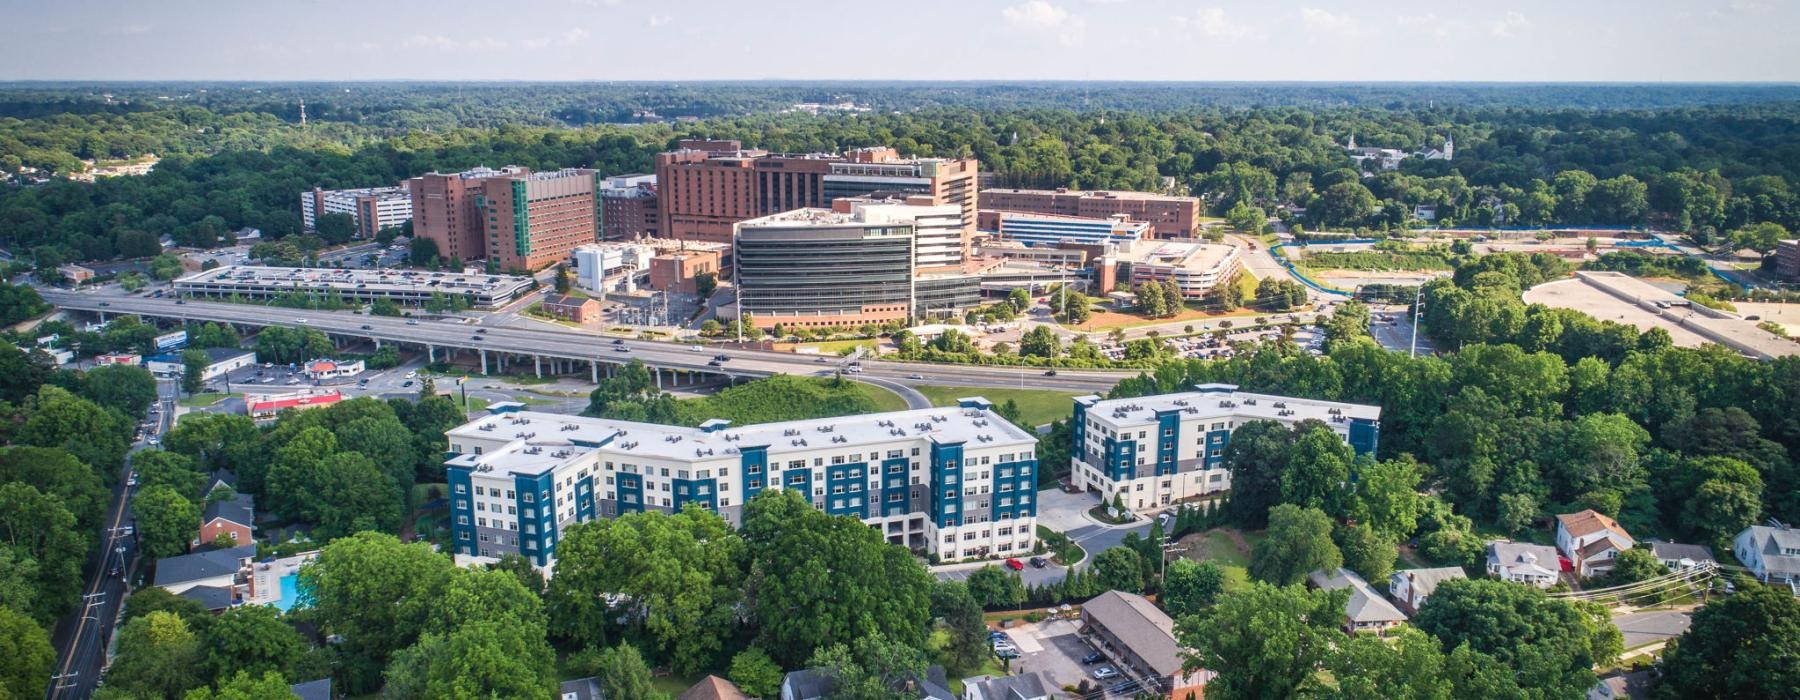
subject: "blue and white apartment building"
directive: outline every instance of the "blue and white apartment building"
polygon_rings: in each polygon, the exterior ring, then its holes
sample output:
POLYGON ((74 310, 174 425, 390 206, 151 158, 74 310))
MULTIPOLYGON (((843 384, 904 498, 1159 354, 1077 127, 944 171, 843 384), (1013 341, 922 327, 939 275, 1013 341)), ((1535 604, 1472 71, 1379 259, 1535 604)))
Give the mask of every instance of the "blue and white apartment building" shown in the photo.
POLYGON ((858 517, 893 543, 948 560, 1024 555, 1035 547, 1036 437, 998 416, 984 398, 967 398, 959 406, 734 427, 719 419, 691 428, 528 411, 515 402, 490 405, 490 414, 448 431, 448 476, 456 554, 487 559, 518 552, 545 569, 553 566, 559 535, 573 523, 650 510, 672 512, 691 504, 714 511, 738 525, 743 505, 763 489, 796 489, 826 513, 858 517))
POLYGON ((1128 509, 1147 510, 1229 489, 1231 477, 1222 460, 1232 432, 1249 421, 1270 420, 1289 426, 1311 418, 1325 423, 1359 454, 1372 453, 1377 447, 1380 407, 1242 392, 1230 384, 1200 384, 1195 391, 1134 398, 1103 400, 1097 396, 1076 397, 1073 414, 1072 483, 1079 488, 1099 493, 1106 503, 1118 494, 1128 509))

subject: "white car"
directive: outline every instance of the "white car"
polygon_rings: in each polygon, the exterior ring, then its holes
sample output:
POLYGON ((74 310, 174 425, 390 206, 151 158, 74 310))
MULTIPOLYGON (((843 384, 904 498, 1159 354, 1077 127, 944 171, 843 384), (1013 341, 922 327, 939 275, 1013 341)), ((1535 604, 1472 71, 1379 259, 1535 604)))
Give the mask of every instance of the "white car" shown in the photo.
POLYGON ((308 320, 305 318, 299 318, 295 319, 296 324, 297 323, 303 324, 308 323, 308 320))
POLYGON ((416 369, 415 371, 409 371, 405 374, 405 378, 410 379, 414 379, 417 375, 416 369))

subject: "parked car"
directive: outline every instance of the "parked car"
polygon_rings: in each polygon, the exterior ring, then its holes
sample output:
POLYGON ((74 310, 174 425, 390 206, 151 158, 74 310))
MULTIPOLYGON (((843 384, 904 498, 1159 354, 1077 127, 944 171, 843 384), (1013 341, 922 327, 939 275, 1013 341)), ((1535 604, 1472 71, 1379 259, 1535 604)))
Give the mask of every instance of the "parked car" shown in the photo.
POLYGON ((1048 563, 1044 558, 1034 556, 1029 559, 1029 562, 1032 567, 1041 569, 1046 567, 1048 563))
POLYGON ((1024 564, 1019 560, 1015 558, 1009 558, 1004 561, 1006 567, 1016 571, 1022 570, 1024 568, 1024 564))
POLYGON ((406 379, 414 379, 417 375, 417 370, 409 371, 404 375, 406 379))
POLYGON ((1112 678, 1118 677, 1120 674, 1118 670, 1111 666, 1101 666, 1092 672, 1092 677, 1097 680, 1106 680, 1112 678))
POLYGON ((416 382, 409 380, 402 383, 403 388, 408 387, 412 387, 416 382))
POLYGON ((1105 660, 1105 656, 1096 650, 1089 653, 1081 658, 1080 662, 1084 665, 1090 665, 1105 660))

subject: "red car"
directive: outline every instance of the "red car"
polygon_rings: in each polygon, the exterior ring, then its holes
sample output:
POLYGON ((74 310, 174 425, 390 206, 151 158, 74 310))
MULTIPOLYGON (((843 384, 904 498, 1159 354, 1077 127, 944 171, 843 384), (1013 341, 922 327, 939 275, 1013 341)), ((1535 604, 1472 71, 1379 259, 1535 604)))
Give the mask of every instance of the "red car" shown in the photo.
POLYGON ((1015 558, 1010 558, 1005 561, 1005 565, 1012 570, 1019 571, 1024 568, 1024 564, 1019 560, 1015 558))

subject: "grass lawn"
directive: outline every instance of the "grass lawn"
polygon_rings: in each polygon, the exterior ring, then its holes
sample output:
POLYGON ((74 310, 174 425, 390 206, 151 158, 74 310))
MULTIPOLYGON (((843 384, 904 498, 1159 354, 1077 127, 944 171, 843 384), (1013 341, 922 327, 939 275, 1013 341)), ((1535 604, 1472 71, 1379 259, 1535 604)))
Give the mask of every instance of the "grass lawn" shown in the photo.
POLYGON ((548 405, 558 403, 557 401, 539 396, 535 396, 528 394, 515 394, 513 400, 532 406, 548 405))
POLYGON ((900 411, 907 410, 908 406, 906 400, 897 394, 885 388, 859 382, 854 384, 867 396, 876 403, 880 412, 900 411))
POLYGON ((1181 539, 1181 544, 1187 548, 1179 556, 1196 561, 1213 561, 1221 565, 1227 575, 1227 591, 1240 590, 1248 584, 1247 567, 1251 548, 1264 537, 1262 532, 1245 533, 1231 528, 1217 528, 1201 533, 1191 534, 1181 539))
POLYGON ((923 394, 936 406, 954 406, 959 398, 982 396, 997 404, 1003 404, 1009 400, 1015 401, 1020 409, 1021 417, 1027 429, 1068 417, 1072 411, 1072 398, 1079 393, 1041 389, 984 388, 930 385, 920 385, 913 387, 923 394))
POLYGON ((468 413, 472 415, 478 412, 485 411, 490 402, 487 399, 479 397, 468 397, 468 413))
POLYGON ((205 392, 178 399, 178 404, 184 407, 195 408, 206 407, 226 398, 229 394, 214 392, 205 392))
POLYGON ((865 355, 873 355, 880 341, 876 339, 853 339, 851 340, 825 341, 796 344, 796 348, 808 348, 820 354, 836 356, 859 346, 866 347, 865 355))

